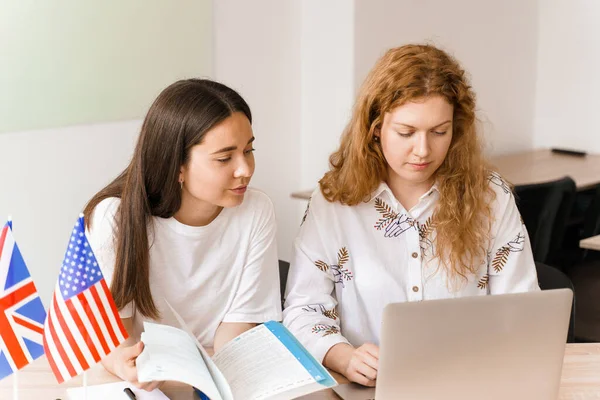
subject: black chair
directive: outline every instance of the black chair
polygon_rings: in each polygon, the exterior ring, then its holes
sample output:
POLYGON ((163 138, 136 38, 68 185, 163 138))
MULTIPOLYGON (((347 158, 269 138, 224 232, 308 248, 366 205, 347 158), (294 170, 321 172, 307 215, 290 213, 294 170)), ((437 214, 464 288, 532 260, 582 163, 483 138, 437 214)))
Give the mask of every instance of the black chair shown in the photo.
POLYGON ((515 186, 516 203, 528 231, 535 261, 558 267, 560 263, 560 252, 567 220, 572 209, 576 191, 576 184, 569 176, 559 180, 537 184, 515 186))
POLYGON ((575 343, 575 294, 574 287, 570 279, 564 273, 557 269, 539 262, 535 262, 539 285, 542 290, 546 290, 566 288, 573 290, 573 300, 569 325, 567 340, 568 343, 575 343))
POLYGON ((288 273, 290 265, 289 262, 283 261, 284 260, 279 260, 279 268, 280 288, 282 307, 283 305, 286 285, 288 273))
MULTIPOLYGON (((595 191, 590 204, 585 213, 582 232, 581 239, 583 239, 598 235, 600 234, 600 186, 598 186, 595 191)), ((583 259, 586 260, 590 259, 589 255, 596 256, 592 259, 597 259, 600 252, 590 252, 584 249, 583 254, 583 259)))

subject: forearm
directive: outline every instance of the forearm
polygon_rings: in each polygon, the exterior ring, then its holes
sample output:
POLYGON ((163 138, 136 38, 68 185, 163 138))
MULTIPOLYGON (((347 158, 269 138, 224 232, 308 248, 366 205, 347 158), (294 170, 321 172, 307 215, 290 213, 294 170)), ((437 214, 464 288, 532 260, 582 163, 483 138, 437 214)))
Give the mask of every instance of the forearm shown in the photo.
POLYGON ((355 348, 351 345, 347 343, 339 343, 330 348, 324 357, 323 362, 324 366, 330 369, 339 373, 344 374, 347 369, 349 363, 355 348))
POLYGON ((215 334, 213 346, 215 352, 219 351, 226 343, 238 336, 244 332, 258 325, 254 323, 232 323, 222 322, 217 329, 215 334))

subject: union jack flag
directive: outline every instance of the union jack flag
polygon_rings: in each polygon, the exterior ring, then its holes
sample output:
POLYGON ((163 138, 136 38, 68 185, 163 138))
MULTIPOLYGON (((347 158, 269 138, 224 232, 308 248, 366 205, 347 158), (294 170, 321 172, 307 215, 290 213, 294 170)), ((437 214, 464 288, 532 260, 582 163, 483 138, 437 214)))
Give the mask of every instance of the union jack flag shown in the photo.
POLYGON ((86 235, 83 215, 81 214, 72 232, 55 289, 44 328, 44 346, 49 364, 59 384, 86 371, 108 354, 128 337, 120 318, 109 288, 104 278, 86 235))
POLYGON ((13 236, 10 222, 2 228, 0 235, 0 379, 5 377, 22 368, 44 354, 42 339, 43 329, 46 312, 37 292, 36 288, 13 236))

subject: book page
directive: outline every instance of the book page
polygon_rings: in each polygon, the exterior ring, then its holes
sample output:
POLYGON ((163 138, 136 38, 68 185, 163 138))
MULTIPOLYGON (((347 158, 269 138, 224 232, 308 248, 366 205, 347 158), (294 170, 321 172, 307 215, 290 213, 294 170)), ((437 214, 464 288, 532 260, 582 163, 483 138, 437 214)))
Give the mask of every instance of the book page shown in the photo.
POLYGON ((212 400, 223 400, 218 389, 213 381, 212 377, 194 340, 184 331, 170 326, 144 322, 144 331, 140 339, 144 344, 144 349, 136 361, 139 382, 158 381, 179 381, 188 384, 201 390, 212 400))
POLYGON ((250 330, 245 332, 225 345, 220 351, 213 356, 213 360, 225 377, 236 399, 257 400, 278 397, 277 395, 316 382, 310 373, 299 363, 291 352, 262 324, 250 330))
MULTIPOLYGON (((181 317, 165 298, 165 303, 182 328, 194 342, 214 382, 220 393, 223 400, 233 400, 233 395, 229 385, 224 376, 213 361, 210 356, 197 339, 193 333, 185 323, 181 317)), ((203 388, 196 387, 201 390, 203 388)))

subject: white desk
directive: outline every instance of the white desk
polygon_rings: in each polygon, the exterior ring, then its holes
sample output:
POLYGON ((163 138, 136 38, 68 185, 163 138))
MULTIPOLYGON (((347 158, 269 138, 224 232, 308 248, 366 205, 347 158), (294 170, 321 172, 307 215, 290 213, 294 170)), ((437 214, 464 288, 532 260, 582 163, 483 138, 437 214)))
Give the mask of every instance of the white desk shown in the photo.
MULTIPOLYGON (((585 344, 567 344, 560 387, 560 400, 575 400, 600 399, 600 343, 587 343, 585 344)), ((42 357, 19 372, 19 381, 20 385, 19 400, 49 400, 59 399, 66 400, 66 388, 80 386, 82 382, 82 377, 75 378, 61 385, 57 384, 45 357, 42 357)), ((189 386, 180 383, 168 382, 162 387, 163 392, 173 400, 198 400, 189 386)), ((119 379, 106 372, 99 363, 88 372, 88 384, 92 385, 117 381, 119 379)), ((340 400, 330 388, 304 397, 303 400, 340 400)), ((0 381, 0 399, 12 399, 12 376, 0 381)), ((348 382, 343 378, 334 374, 339 383, 348 382)))

